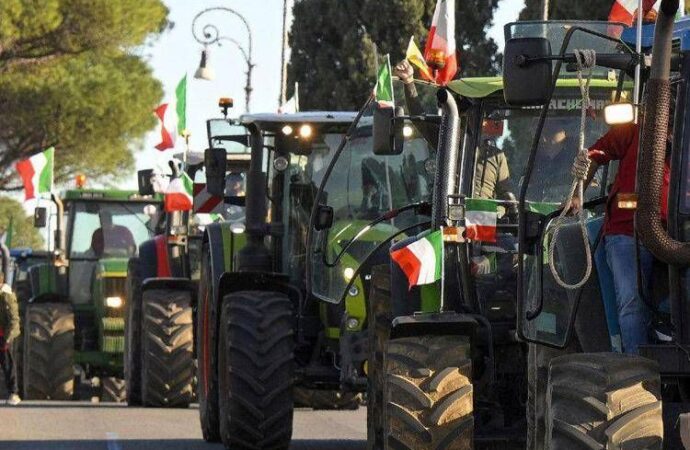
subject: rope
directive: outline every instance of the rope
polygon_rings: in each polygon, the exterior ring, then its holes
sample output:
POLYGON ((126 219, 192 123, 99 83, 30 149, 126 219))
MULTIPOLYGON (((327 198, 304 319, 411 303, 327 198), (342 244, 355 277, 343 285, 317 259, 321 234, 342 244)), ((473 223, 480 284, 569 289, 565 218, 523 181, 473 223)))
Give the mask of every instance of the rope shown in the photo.
POLYGON ((580 289, 588 280, 592 271, 592 257, 588 234, 585 222, 585 216, 582 204, 584 197, 584 186, 590 167, 590 161, 585 144, 586 125, 587 111, 590 105, 589 89, 594 67, 596 63, 596 52, 592 50, 576 50, 574 52, 577 68, 577 76, 582 97, 578 154, 576 156, 571 169, 573 181, 565 206, 558 218, 554 220, 553 224, 546 233, 545 237, 550 238, 548 253, 548 260, 552 275, 559 286, 569 290, 580 289), (560 230, 567 220, 575 196, 580 199, 581 205, 574 213, 580 226, 586 257, 586 270, 581 280, 574 284, 569 284, 562 279, 555 265, 555 248, 560 230), (582 77, 587 70, 587 78, 582 77))

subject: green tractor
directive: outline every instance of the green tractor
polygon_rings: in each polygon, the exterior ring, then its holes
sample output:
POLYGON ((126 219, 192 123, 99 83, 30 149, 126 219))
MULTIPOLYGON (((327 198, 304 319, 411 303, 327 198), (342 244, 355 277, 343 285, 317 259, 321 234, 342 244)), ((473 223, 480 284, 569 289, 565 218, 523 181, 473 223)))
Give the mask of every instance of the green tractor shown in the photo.
MULTIPOLYGON (((137 256, 130 258, 128 268, 127 300, 125 334, 125 377, 127 389, 127 401, 130 406, 187 407, 195 398, 196 365, 194 347, 194 326, 197 302, 196 297, 200 275, 201 241, 206 224, 221 221, 226 226, 243 220, 243 208, 224 204, 222 197, 209 195, 204 182, 194 182, 194 210, 166 212, 164 233, 142 243, 137 256)), ((234 153, 228 157, 228 164, 232 169, 231 178, 242 182, 249 165, 248 153, 234 153)), ((143 170, 138 173, 140 195, 154 192, 152 170, 143 170)), ((186 172, 191 180, 202 178, 203 161, 187 161, 186 172)), ((180 177, 181 168, 171 162, 172 177, 180 177)))
POLYGON ((320 408, 355 408, 366 385, 365 369, 366 343, 360 332, 366 319, 365 292, 352 290, 348 305, 328 306, 309 294, 306 288, 306 242, 314 196, 330 160, 336 152, 355 116, 344 112, 311 112, 294 114, 246 114, 236 121, 218 120, 209 125, 210 148, 206 152, 206 179, 209 192, 224 198, 227 205, 242 208, 245 219, 207 225, 203 239, 197 314, 198 395, 201 424, 204 438, 209 441, 222 440, 228 448, 288 448, 291 439, 293 408, 298 405, 320 408), (246 191, 235 187, 232 154, 250 150, 250 166, 245 179, 246 191))
MULTIPOLYGON (((374 106, 356 126, 363 139, 350 138, 348 144, 333 158, 319 191, 312 219, 308 263, 312 293, 323 301, 339 304, 348 302, 352 291, 360 290, 363 279, 367 291, 368 387, 368 440, 371 449, 408 448, 421 449, 524 448, 527 429, 532 425, 524 407, 532 394, 527 378, 528 346, 517 338, 518 232, 517 198, 530 157, 529 148, 540 113, 540 108, 511 106, 505 103, 503 80, 498 77, 457 79, 432 96, 420 90, 420 98, 437 100, 421 114, 407 116, 403 110, 374 106), (433 233, 442 240, 439 260, 425 259, 440 267, 441 280, 411 286, 411 280, 422 272, 405 271, 389 256, 394 252, 414 253, 408 245, 420 242, 433 233), (374 193, 378 201, 372 205, 364 193, 374 193), (342 237, 343 226, 348 228, 349 236, 342 237), (369 172, 379 173, 378 177, 364 176, 369 172), (502 182, 502 191, 493 186, 502 182)), ((581 95, 577 79, 565 75, 555 82, 553 100, 554 109, 553 146, 574 152, 571 145, 579 127, 581 95)), ((598 72, 590 87, 592 106, 587 144, 607 130, 602 109, 630 86, 616 74, 598 72)), ((527 204, 533 214, 556 211, 573 180, 562 174, 554 178, 541 175, 543 196, 527 204)), ((613 170, 602 168, 587 194, 602 194, 612 179, 613 170)), ((569 171, 573 156, 558 153, 564 167, 569 171)))
MULTIPOLYGON (((27 273, 28 295, 21 307, 23 316, 21 369, 24 399, 64 400, 99 395, 101 400, 120 402, 126 397, 123 370, 125 292, 128 259, 136 253, 138 245, 157 233, 160 198, 149 196, 144 197, 133 191, 78 189, 65 191, 61 197, 51 194, 56 208, 54 243, 48 258, 29 267, 27 273)), ((38 207, 35 211, 35 225, 42 228, 48 226, 48 208, 38 207)))

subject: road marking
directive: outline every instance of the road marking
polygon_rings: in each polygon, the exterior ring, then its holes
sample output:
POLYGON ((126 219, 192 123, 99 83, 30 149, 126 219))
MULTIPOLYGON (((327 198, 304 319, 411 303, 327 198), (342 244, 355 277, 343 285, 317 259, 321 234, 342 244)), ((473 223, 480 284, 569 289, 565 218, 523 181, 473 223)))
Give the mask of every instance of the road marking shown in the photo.
POLYGON ((107 448, 109 450, 122 450, 122 449, 118 441, 119 437, 117 433, 113 432, 106 432, 107 448))

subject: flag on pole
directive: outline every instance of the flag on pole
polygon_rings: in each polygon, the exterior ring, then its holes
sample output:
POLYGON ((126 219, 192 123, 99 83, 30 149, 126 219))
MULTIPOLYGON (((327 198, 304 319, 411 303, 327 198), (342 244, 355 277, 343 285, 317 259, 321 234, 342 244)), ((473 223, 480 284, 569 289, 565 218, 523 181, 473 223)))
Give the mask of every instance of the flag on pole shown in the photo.
POLYGON ((16 163, 16 168, 22 180, 25 191, 25 200, 36 198, 38 194, 47 193, 51 192, 53 185, 54 155, 54 148, 50 147, 44 151, 29 158, 16 163))
POLYGON ((9 223, 2 236, 2 241, 4 245, 8 248, 11 248, 12 244, 12 239, 14 232, 13 221, 14 217, 10 215, 9 223))
POLYGON ((414 39, 414 35, 410 39, 406 53, 406 59, 412 64, 418 68, 423 78, 428 81, 434 81, 434 77, 429 67, 426 62, 422 53, 416 45, 414 39))
POLYGON ((443 269, 443 239, 441 229, 433 232, 428 231, 419 235, 419 239, 398 250, 391 252, 391 257, 406 275, 410 290, 413 286, 431 284, 442 279, 443 269))
POLYGON ((456 52, 455 27, 455 0, 437 0, 431 28, 425 45, 424 58, 428 65, 435 71, 434 76, 434 81, 438 84, 444 86, 454 77, 458 69, 458 64, 456 52))
POLYGON ((466 238, 473 241, 496 242, 496 234, 497 214, 498 210, 496 201, 488 199, 466 199, 465 206, 465 216, 466 238))
POLYGON ((175 98, 172 102, 164 103, 155 109, 154 112, 160 122, 161 130, 160 129, 161 138, 161 142, 154 147, 161 151, 175 147, 177 133, 182 134, 186 127, 186 74, 180 81, 176 87, 175 94, 175 98))
POLYGON ((390 62, 390 56, 386 55, 386 62, 380 66, 378 71, 376 87, 375 88, 375 97, 380 106, 393 108, 395 103, 394 100, 392 73, 390 62))
POLYGON ((166 212, 181 211, 188 211, 192 209, 193 205, 193 182, 189 176, 183 171, 180 176, 172 179, 167 188, 164 195, 164 208, 166 212))
MULTIPOLYGON (((620 22, 630 26, 635 22, 636 14, 640 0, 615 0, 609 14, 608 21, 611 22, 620 22)), ((655 10, 655 4, 658 0, 642 0, 643 6, 643 15, 647 16, 650 12, 655 10)))

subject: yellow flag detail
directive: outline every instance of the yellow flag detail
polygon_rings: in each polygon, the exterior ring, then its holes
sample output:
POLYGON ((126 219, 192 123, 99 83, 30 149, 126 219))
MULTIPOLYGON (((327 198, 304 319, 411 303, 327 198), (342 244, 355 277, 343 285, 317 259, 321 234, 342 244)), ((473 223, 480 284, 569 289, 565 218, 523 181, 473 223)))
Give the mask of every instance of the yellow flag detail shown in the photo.
POLYGON ((406 59, 412 64, 418 68, 423 78, 429 81, 433 81, 434 79, 430 69, 425 60, 422 53, 416 45, 414 41, 414 36, 412 36, 409 43, 406 54, 406 59))

